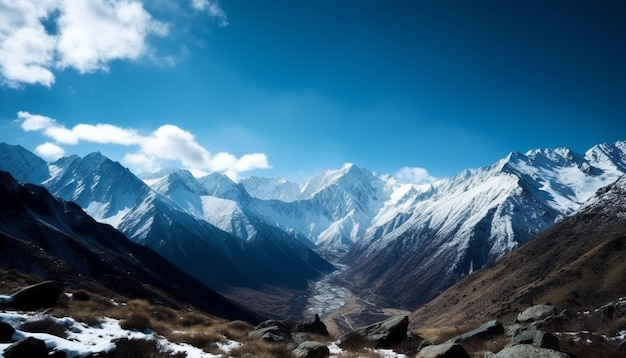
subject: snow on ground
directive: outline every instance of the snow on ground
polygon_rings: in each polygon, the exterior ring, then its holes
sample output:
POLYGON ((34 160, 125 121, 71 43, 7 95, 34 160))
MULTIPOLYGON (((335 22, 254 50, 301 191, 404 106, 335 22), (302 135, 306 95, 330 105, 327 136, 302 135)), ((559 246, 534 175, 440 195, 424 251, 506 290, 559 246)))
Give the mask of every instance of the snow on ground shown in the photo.
MULTIPOLYGON (((372 349, 371 351, 379 354, 384 358, 407 358, 407 356, 403 354, 396 353, 389 349, 372 349)), ((332 342, 328 347, 330 352, 330 357, 335 357, 346 352, 338 346, 336 342, 332 342)))
MULTIPOLYGON (((23 323, 49 318, 61 325, 67 327, 67 339, 44 333, 33 333, 17 330, 13 336, 13 340, 20 340, 29 337, 33 337, 44 341, 47 347, 57 351, 65 352, 68 358, 75 357, 84 357, 99 352, 109 352, 116 347, 112 340, 123 338, 152 340, 157 342, 162 349, 173 353, 180 352, 186 353, 188 358, 214 358, 223 356, 207 353, 198 348, 185 344, 178 344, 170 342, 166 339, 149 331, 140 332, 135 330, 131 331, 120 328, 118 319, 106 318, 97 326, 89 326, 70 318, 56 318, 41 314, 13 312, 2 312, 0 316, 0 321, 8 323, 15 327, 19 327, 23 323)), ((238 346, 237 342, 230 341, 219 347, 226 351, 238 346)), ((1 343, 0 349, 1 356, 10 343, 1 343)))
MULTIPOLYGON (((33 337, 44 341, 47 348, 64 352, 68 358, 85 357, 100 352, 111 352, 115 347, 114 340, 124 338, 132 340, 136 339, 156 341, 158 345, 164 352, 179 353, 185 353, 188 358, 217 358, 228 357, 228 352, 240 346, 239 342, 229 340, 225 343, 218 343, 218 348, 225 352, 225 355, 216 355, 204 352, 200 349, 184 343, 180 344, 171 342, 149 330, 142 332, 134 330, 130 331, 121 328, 118 320, 110 318, 104 318, 98 326, 91 326, 77 321, 70 317, 56 318, 45 314, 16 312, 0 312, 0 321, 8 323, 14 327, 18 327, 25 323, 50 318, 56 323, 66 327, 67 339, 44 333, 33 333, 17 330, 12 339, 17 340, 33 337)), ((371 350, 387 358, 408 358, 403 354, 398 354, 388 349, 371 350)), ((335 357, 340 354, 345 352, 334 342, 329 345, 331 357, 335 357)), ((12 344, 8 343, 0 343, 0 357, 4 355, 4 350, 12 344)))

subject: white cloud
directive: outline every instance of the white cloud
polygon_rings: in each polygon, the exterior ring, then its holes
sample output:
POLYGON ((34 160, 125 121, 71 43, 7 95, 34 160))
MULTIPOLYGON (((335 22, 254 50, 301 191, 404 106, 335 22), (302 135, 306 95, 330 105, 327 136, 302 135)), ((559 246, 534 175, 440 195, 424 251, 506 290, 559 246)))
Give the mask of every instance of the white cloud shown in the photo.
POLYGON ((18 122, 21 122, 22 129, 26 131, 40 131, 55 125, 56 123, 54 120, 48 117, 40 115, 34 115, 24 111, 20 111, 18 114, 18 122))
POLYGON ((65 155, 65 150, 61 147, 53 143, 47 142, 40 145, 35 148, 35 152, 45 159, 52 161, 60 158, 65 155))
POLYGON ((140 2, 125 0, 106 1, 102 0, 63 0, 62 13, 58 20, 59 34, 57 49, 59 56, 58 67, 63 68, 72 67, 83 73, 99 70, 106 70, 109 61, 117 59, 137 59, 147 51, 148 47, 145 39, 150 35, 163 36, 167 34, 167 26, 153 19, 140 2))
POLYGON ((89 124, 79 124, 72 128, 71 132, 80 140, 106 144, 108 143, 113 144, 127 145, 136 144, 141 141, 141 137, 138 132, 132 129, 127 129, 108 124, 97 124, 93 125, 89 124))
POLYGON ((79 124, 70 129, 59 124, 53 119, 45 116, 33 114, 23 111, 19 111, 17 121, 21 123, 22 129, 26 131, 40 131, 46 136, 62 144, 77 144, 81 141, 85 141, 106 144, 116 144, 125 145, 138 144, 142 141, 142 137, 135 130, 122 128, 108 124, 79 124))
MULTIPOLYGON (((25 84, 38 84, 51 87, 55 80, 55 71, 71 68, 83 73, 108 70, 109 63, 114 60, 135 60, 145 56, 150 58, 155 54, 148 41, 151 36, 165 36, 169 33, 167 24, 157 20, 147 11, 140 0, 0 0, 0 83, 12 87, 19 87, 25 84)), ((223 27, 228 25, 226 14, 216 2, 211 0, 192 0, 192 6, 195 10, 205 12, 223 27)), ((164 62, 172 62, 174 58, 165 56, 164 62)))
POLYGON ((195 168, 203 168, 210 159, 209 153, 196 142, 194 137, 191 133, 173 125, 163 125, 156 130, 149 136, 143 138, 141 145, 141 152, 149 158, 154 158, 170 160, 177 160, 181 162, 183 166, 195 168))
POLYGON ((403 167, 396 173, 395 177, 401 182, 408 183, 421 184, 434 182, 438 179, 430 175, 426 169, 418 167, 403 167))
POLYGON ((59 144, 77 145, 82 141, 95 143, 120 145, 128 147, 133 146, 137 147, 137 151, 126 154, 123 161, 129 166, 139 171, 154 171, 162 168, 164 163, 168 161, 178 162, 181 166, 194 170, 224 173, 236 181, 239 173, 257 169, 271 168, 266 154, 260 153, 246 154, 239 158, 230 153, 222 152, 213 155, 199 144, 192 133, 170 124, 163 125, 148 135, 142 135, 135 129, 123 128, 109 124, 79 124, 71 128, 65 127, 52 118, 23 111, 19 111, 17 120, 24 131, 37 131, 56 142, 42 144, 42 153, 47 153, 46 157, 61 156, 65 153, 59 144))
POLYGON ((217 20, 219 27, 225 27, 229 25, 229 23, 226 14, 216 1, 208 0, 191 0, 191 5, 193 9, 200 11, 207 11, 209 15, 213 18, 217 20))
POLYGON ((0 0, 0 71, 2 82, 12 87, 17 87, 21 83, 33 84, 38 83, 49 86, 54 82, 54 76, 50 70, 50 64, 54 62, 54 53, 57 39, 47 34, 41 20, 55 7, 56 1, 8 0, 0 0))

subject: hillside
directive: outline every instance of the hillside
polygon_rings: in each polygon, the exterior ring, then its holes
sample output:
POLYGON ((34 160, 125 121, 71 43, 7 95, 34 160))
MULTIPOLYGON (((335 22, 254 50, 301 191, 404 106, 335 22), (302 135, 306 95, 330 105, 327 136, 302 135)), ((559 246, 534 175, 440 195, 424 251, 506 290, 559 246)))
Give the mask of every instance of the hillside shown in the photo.
POLYGON ((209 313, 227 318, 257 322, 260 317, 233 303, 193 278, 148 248, 133 243, 111 226, 96 222, 75 204, 54 198, 45 188, 36 185, 19 183, 8 173, 0 171, 0 233, 0 268, 19 270, 59 282, 70 287, 111 290, 123 295, 162 302, 175 307, 194 306, 209 313))
POLYGON ((530 305, 549 302, 559 309, 567 309, 574 312, 596 308, 626 295, 626 177, 622 177, 615 183, 598 191, 579 211, 563 220, 505 257, 493 267, 477 271, 461 280, 437 297, 411 314, 412 322, 422 326, 434 326, 476 323, 495 317, 510 319, 513 315, 530 305))

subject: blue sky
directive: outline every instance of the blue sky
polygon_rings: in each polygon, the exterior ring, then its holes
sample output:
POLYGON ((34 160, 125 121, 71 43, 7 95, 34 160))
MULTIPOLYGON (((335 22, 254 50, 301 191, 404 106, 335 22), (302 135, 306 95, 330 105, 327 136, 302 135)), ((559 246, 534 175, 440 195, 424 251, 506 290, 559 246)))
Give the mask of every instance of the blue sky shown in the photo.
POLYGON ((347 161, 377 172, 393 174, 406 167, 426 169, 413 171, 416 181, 451 176, 464 169, 489 165, 513 151, 566 146, 581 153, 595 144, 626 139, 626 3, 622 1, 397 1, 342 0, 295 1, 191 0, 173 1, 105 0, 0 0, 0 141, 23 146, 51 160, 61 155, 84 154, 97 150, 136 171, 176 166, 223 172, 233 177, 257 175, 301 181, 323 170, 337 168, 347 161))

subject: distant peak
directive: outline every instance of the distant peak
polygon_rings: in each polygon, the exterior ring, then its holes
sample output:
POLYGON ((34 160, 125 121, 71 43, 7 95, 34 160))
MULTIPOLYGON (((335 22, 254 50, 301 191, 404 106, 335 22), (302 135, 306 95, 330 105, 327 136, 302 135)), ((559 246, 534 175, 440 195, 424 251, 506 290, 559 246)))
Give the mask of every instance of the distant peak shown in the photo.
POLYGON ((100 152, 98 150, 97 152, 93 152, 85 156, 83 159, 96 162, 101 163, 109 159, 100 152))

